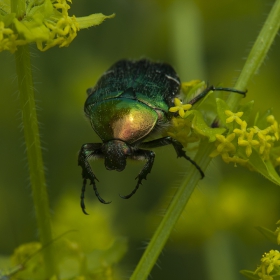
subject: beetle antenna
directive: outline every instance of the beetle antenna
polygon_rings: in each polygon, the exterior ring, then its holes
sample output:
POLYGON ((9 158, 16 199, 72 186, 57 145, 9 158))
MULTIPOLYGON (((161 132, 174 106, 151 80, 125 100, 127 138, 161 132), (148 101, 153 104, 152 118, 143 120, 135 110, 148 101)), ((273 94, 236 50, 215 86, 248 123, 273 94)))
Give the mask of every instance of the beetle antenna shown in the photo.
POLYGON ((196 96, 191 100, 187 103, 192 105, 196 103, 203 98, 211 91, 223 91, 232 92, 236 93, 241 94, 244 96, 242 97, 246 97, 247 90, 243 91, 232 88, 216 87, 212 85, 211 86, 207 86, 207 88, 201 92, 201 93, 196 96))

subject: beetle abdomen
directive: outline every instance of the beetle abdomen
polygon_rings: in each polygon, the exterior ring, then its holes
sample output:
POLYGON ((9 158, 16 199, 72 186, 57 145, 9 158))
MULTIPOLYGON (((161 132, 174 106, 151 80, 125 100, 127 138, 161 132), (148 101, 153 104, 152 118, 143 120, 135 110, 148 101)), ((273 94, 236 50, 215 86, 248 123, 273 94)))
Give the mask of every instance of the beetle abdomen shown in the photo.
POLYGON ((104 142, 114 139, 118 139, 130 144, 134 143, 145 137, 152 131, 158 120, 158 115, 156 111, 147 105, 137 100, 122 98, 114 98, 105 100, 88 107, 89 115, 88 113, 92 126, 95 131, 104 142))

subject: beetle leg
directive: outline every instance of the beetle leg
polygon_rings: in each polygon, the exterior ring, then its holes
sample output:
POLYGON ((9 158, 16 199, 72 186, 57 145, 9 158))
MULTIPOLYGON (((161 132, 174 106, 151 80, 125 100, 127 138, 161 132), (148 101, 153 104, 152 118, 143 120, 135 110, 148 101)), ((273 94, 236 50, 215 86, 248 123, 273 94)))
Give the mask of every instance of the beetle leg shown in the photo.
POLYGON ((95 182, 96 181, 94 180, 99 181, 93 172, 89 163, 89 159, 92 158, 99 158, 103 157, 103 155, 101 149, 101 143, 87 143, 89 144, 84 144, 81 148, 78 158, 78 165, 82 167, 82 172, 83 184, 81 192, 81 197, 80 195, 81 200, 80 204, 83 212, 86 214, 88 213, 85 210, 85 205, 84 201, 87 179, 90 180, 90 184, 92 184, 95 194, 101 203, 108 204, 112 202, 106 202, 106 201, 102 199, 97 189, 95 182))
POLYGON ((241 94, 244 96, 242 97, 246 97, 247 90, 243 91, 232 88, 216 87, 215 88, 212 84, 211 86, 207 86, 207 88, 201 92, 201 93, 196 96, 191 100, 187 103, 192 105, 196 103, 203 98, 211 91, 223 91, 232 92, 236 93, 241 94))
POLYGON ((186 154, 184 150, 183 149, 183 145, 178 141, 169 136, 167 137, 162 138, 147 142, 141 143, 140 146, 142 148, 154 148, 163 146, 167 145, 172 144, 177 154, 177 157, 183 157, 187 160, 191 162, 197 169, 200 173, 201 175, 201 179, 203 179, 205 175, 198 164, 188 156, 186 154))
POLYGON ((128 199, 133 195, 135 194, 141 184, 143 179, 146 179, 146 177, 151 171, 153 166, 155 155, 156 154, 152 151, 139 149, 140 150, 135 151, 133 156, 129 157, 132 159, 139 160, 146 160, 146 162, 143 168, 140 172, 135 179, 138 179, 137 184, 133 191, 128 195, 126 195, 124 196, 119 194, 120 197, 124 199, 128 199))

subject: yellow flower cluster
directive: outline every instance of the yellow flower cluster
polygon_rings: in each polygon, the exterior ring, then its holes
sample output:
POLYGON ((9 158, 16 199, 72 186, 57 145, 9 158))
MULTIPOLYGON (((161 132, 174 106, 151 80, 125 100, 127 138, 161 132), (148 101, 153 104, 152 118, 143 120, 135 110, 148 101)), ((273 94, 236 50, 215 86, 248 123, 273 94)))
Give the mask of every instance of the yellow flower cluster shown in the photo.
POLYGON ((174 113, 178 112, 181 118, 172 118, 172 126, 168 128, 167 135, 177 140, 185 146, 189 143, 197 142, 199 139, 197 135, 191 134, 192 132, 191 128, 192 126, 191 121, 188 119, 183 118, 185 115, 186 111, 190 110, 193 106, 190 104, 182 104, 182 103, 179 98, 175 98, 174 101, 175 106, 170 108, 169 111, 174 113))
POLYGON ((57 22, 43 21, 47 28, 51 31, 50 33, 49 40, 45 42, 45 47, 43 47, 43 42, 41 41, 37 42, 37 46, 39 50, 44 51, 56 45, 60 47, 67 47, 73 40, 77 35, 77 31, 79 31, 79 25, 77 21, 75 16, 70 17, 68 14, 70 7, 67 2, 73 3, 71 0, 56 0, 53 5, 57 10, 61 10, 62 17, 57 22))
MULTIPOLYGON (((17 46, 24 45, 32 42, 36 42, 38 49, 44 51, 56 45, 60 47, 64 47, 69 45, 77 35, 77 31, 79 31, 79 25, 75 16, 70 17, 68 14, 70 7, 67 3, 67 1, 71 3, 71 0, 53 0, 49 7, 46 0, 42 6, 45 5, 42 11, 46 11, 46 17, 41 18, 44 15, 33 15, 34 24, 31 25, 30 19, 24 18, 21 20, 14 19, 16 32, 10 28, 5 27, 4 22, 0 21, 0 51, 9 50, 12 54, 17 50, 17 46), (52 9, 57 11, 59 13, 48 16, 52 9)), ((33 14, 31 7, 30 9, 30 14, 33 14)), ((35 6, 33 8, 35 9, 39 6, 35 6)))
POLYGON ((68 11, 71 7, 67 4, 72 0, 30 0, 26 2, 26 10, 24 16, 21 18, 17 18, 15 13, 11 13, 8 9, 0 9, 0 52, 4 50, 9 50, 12 54, 17 50, 17 46, 24 45, 31 43, 36 43, 39 50, 44 51, 54 46, 67 47, 73 40, 77 36, 77 32, 81 29, 83 29, 101 24, 105 19, 114 17, 114 14, 107 16, 101 13, 93 14, 83 17, 68 16, 68 11), (13 25, 13 29, 9 28, 13 25))
POLYGON ((274 276, 279 276, 280 262, 280 252, 277 250, 270 250, 269 253, 265 253, 261 259, 261 264, 257 269, 255 273, 256 275, 257 273, 261 280, 273 280, 274 276), (271 272, 274 272, 272 271, 276 272, 275 275, 271 275, 271 272))
POLYGON ((177 118, 173 118, 172 121, 172 126, 168 128, 167 135, 177 140, 186 147, 188 143, 193 143, 198 141, 199 139, 199 137, 197 135, 193 134, 191 134, 191 121, 187 119, 177 118))
POLYGON ((8 28, 6 28, 4 22, 1 22, 0 20, 0 52, 4 50, 8 50, 12 53, 13 53, 17 50, 17 46, 20 45, 25 45, 24 40, 17 40, 18 35, 14 34, 14 32, 12 29, 8 28))
MULTIPOLYGON (((216 135, 216 149, 209 156, 214 157, 221 155, 223 159, 226 163, 232 162, 241 164, 245 164, 252 153, 253 149, 257 151, 264 161, 269 159, 270 151, 274 144, 274 142, 279 140, 279 126, 273 115, 268 116, 266 120, 269 124, 266 128, 262 130, 256 126, 247 128, 247 122, 241 119, 243 112, 234 113, 229 110, 225 110, 225 114, 229 117, 226 119, 226 123, 236 122, 239 127, 234 129, 233 128, 233 132, 226 136, 220 135, 216 135), (240 157, 237 152, 238 146, 245 148, 246 157, 240 157), (237 142, 232 140, 236 139, 237 135, 237 142)), ((275 160, 280 161, 280 157, 275 160)))
MULTIPOLYGON (((261 129, 257 126, 249 127, 246 121, 242 117, 244 113, 240 112, 235 113, 229 110, 224 110, 225 123, 228 128, 226 136, 223 132, 217 132, 212 135, 215 141, 216 148, 210 155, 211 158, 220 155, 225 162, 228 163, 232 162, 236 164, 244 165, 252 169, 249 159, 253 152, 253 150, 258 153, 262 160, 266 161, 272 158, 274 166, 280 165, 280 159, 279 154, 271 157, 271 150, 274 146, 275 142, 279 140, 279 125, 272 114, 266 117, 267 125, 264 129, 261 129)), ((199 141, 202 135, 210 137, 209 133, 213 133, 210 127, 207 128, 210 130, 205 133, 205 127, 200 127, 200 130, 195 128, 191 120, 187 116, 195 116, 195 110, 192 110, 192 104, 183 104, 178 98, 174 98, 174 106, 169 109, 170 112, 177 113, 180 117, 174 117, 172 120, 172 126, 168 130, 167 134, 181 142, 185 146, 191 142, 199 141)))

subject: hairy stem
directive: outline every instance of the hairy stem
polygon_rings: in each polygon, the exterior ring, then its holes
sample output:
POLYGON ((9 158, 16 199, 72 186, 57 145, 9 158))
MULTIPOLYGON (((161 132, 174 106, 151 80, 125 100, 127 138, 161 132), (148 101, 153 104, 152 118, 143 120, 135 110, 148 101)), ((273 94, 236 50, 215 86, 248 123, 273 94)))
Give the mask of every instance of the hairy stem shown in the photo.
MULTIPOLYGON (((48 195, 47 196, 46 183, 41 148, 35 102, 34 97, 34 91, 31 67, 29 45, 19 47, 15 54, 16 69, 18 80, 18 86, 19 90, 23 125, 28 162, 30 179, 32 190, 32 194, 40 240, 42 244, 49 244, 52 239, 51 222, 50 217, 48 195)), ((55 271, 54 261, 51 246, 47 246, 43 252, 45 260, 47 276, 53 275, 55 271)), ((11 3, 12 12, 16 13, 18 18, 23 18, 25 11, 25 1, 19 0, 12 0, 11 3)))
MULTIPOLYGON (((243 68, 234 87, 240 90, 245 90, 248 84, 251 79, 258 71, 263 62, 266 57, 269 50, 280 27, 280 1, 277 0, 274 4, 254 44, 251 50, 243 68)), ((232 109, 236 109, 240 100, 242 97, 237 95, 231 94, 228 99, 227 102, 232 109)))

